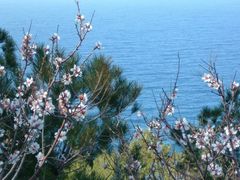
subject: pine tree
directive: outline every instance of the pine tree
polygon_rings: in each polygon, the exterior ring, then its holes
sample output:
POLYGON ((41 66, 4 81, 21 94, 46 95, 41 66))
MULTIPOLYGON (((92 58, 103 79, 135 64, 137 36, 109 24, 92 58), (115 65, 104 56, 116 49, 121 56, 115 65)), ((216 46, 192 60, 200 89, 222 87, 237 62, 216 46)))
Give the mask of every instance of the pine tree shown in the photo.
MULTIPOLYGON (((86 163, 91 164, 96 155, 104 149, 111 150, 111 144, 113 139, 117 139, 125 135, 128 130, 126 122, 119 118, 124 111, 135 102, 141 91, 141 87, 134 81, 129 81, 123 77, 121 68, 112 64, 110 59, 103 56, 96 56, 84 64, 80 64, 81 60, 78 55, 74 55, 59 69, 58 78, 63 77, 72 72, 74 65, 79 65, 81 69, 82 78, 71 77, 75 79, 70 83, 62 81, 56 81, 52 86, 52 90, 49 92, 54 106, 58 107, 59 94, 67 88, 73 96, 70 100, 74 102, 76 98, 83 98, 87 93, 89 105, 87 115, 83 111, 84 120, 78 119, 77 121, 69 118, 69 122, 73 128, 67 134, 68 139, 57 145, 51 153, 43 168, 40 172, 40 177, 54 179, 60 174, 65 167, 69 165, 80 156, 86 157, 86 163), (65 163, 64 158, 70 160, 65 163)), ((9 34, 4 30, 0 29, 0 43, 1 47, 0 54, 0 64, 6 69, 6 75, 1 78, 0 84, 1 86, 0 91, 2 112, 1 116, 0 127, 4 129, 5 135, 14 136, 14 142, 19 145, 13 145, 12 142, 7 143, 13 147, 0 148, 7 153, 13 153, 24 144, 23 140, 27 130, 20 127, 15 127, 14 123, 16 120, 11 112, 2 107, 4 98, 15 98, 18 87, 23 79, 32 77, 34 82, 23 96, 28 98, 37 91, 36 87, 44 88, 48 86, 54 77, 56 69, 56 64, 53 63, 53 56, 63 58, 67 56, 64 52, 58 49, 54 50, 54 55, 46 53, 46 45, 38 45, 34 56, 29 59, 28 71, 25 76, 21 70, 20 61, 16 55, 16 48, 15 43, 9 34)), ((44 142, 46 146, 44 151, 49 151, 49 146, 54 139, 55 134, 58 130, 64 117, 59 111, 55 110, 54 113, 46 115, 43 129, 44 133, 43 139, 38 141, 39 145, 44 142)), ((36 169, 36 157, 33 155, 27 155, 20 171, 18 175, 18 179, 23 179, 30 178, 36 169)), ((0 155, 0 160, 4 160, 6 157, 4 153, 0 155)), ((9 170, 10 166, 5 163, 4 170, 9 170)), ((26 114, 30 113, 30 109, 25 109, 26 114)))

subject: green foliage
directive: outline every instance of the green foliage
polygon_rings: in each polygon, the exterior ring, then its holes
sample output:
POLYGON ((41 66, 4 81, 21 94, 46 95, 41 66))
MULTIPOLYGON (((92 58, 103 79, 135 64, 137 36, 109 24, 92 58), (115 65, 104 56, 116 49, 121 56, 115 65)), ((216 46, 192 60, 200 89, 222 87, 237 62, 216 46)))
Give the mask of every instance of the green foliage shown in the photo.
POLYGON ((49 82, 53 77, 54 73, 54 69, 53 64, 51 61, 50 57, 44 53, 44 45, 39 45, 36 51, 36 54, 34 60, 33 70, 33 74, 35 75, 34 79, 36 79, 46 83, 50 83, 49 82))
POLYGON ((17 73, 18 69, 18 65, 16 60, 15 49, 16 51, 15 44, 15 43, 11 36, 8 33, 8 32, 3 29, 0 28, 0 43, 1 47, 0 56, 0 64, 6 67, 6 69, 10 70, 14 73, 17 73))
POLYGON ((139 95, 142 88, 134 81, 129 82, 126 78, 123 77, 122 71, 119 67, 112 64, 110 59, 103 56, 94 57, 92 62, 88 63, 84 69, 82 81, 84 85, 89 91, 93 92, 92 96, 94 97, 93 102, 98 103, 97 106, 101 112, 105 112, 101 117, 103 119, 120 114, 123 111, 130 105, 133 104, 136 99, 139 95))
MULTIPOLYGON (((165 166, 162 165, 160 161, 156 158, 156 154, 148 148, 145 142, 142 138, 134 139, 129 142, 123 144, 120 149, 116 149, 110 153, 106 151, 102 151, 101 153, 97 155, 93 162, 92 166, 89 165, 84 157, 80 157, 73 163, 69 166, 65 168, 64 172, 65 173, 61 176, 67 179, 80 179, 83 177, 87 179, 95 179, 97 176, 97 179, 111 179, 115 180, 120 179, 128 179, 130 175, 134 174, 134 172, 130 170, 129 165, 135 161, 139 161, 141 166, 137 172, 135 172, 135 178, 140 179, 146 179, 150 175, 154 162, 155 173, 154 171, 155 176, 160 178, 166 179, 170 179, 169 175, 165 166)), ((163 155, 168 161, 172 165, 178 161, 177 167, 179 169, 183 166, 185 161, 184 154, 180 153, 175 153, 171 152, 171 148, 167 145, 163 145, 161 150, 163 155)), ((147 141, 151 141, 151 135, 148 133, 143 133, 147 141)))
POLYGON ((199 121, 201 125, 205 125, 209 123, 213 123, 215 124, 220 116, 222 115, 222 108, 220 107, 208 108, 210 107, 203 107, 199 115, 198 116, 199 121))
POLYGON ((19 67, 17 63, 17 59, 15 53, 16 49, 15 47, 15 43, 11 36, 8 33, 8 32, 3 29, 0 28, 0 65, 4 66, 7 71, 5 76, 2 79, 1 77, 0 84, 1 88, 0 89, 0 94, 3 98, 3 96, 13 97, 15 94, 14 95, 15 84, 16 84, 18 79, 16 78, 19 73, 18 70, 19 67))
MULTIPOLYGON (((224 109, 223 104, 219 104, 218 106, 213 107, 209 107, 207 106, 203 107, 198 116, 198 118, 200 125, 204 125, 211 124, 218 125, 220 122, 224 113, 224 109)), ((234 97, 233 98, 231 90, 227 90, 226 93, 226 108, 231 108, 229 103, 232 99, 234 104, 234 108, 235 109, 231 110, 230 118, 233 119, 239 119, 240 117, 240 99, 239 94, 240 96, 240 91, 238 90, 234 93, 234 97)))
MULTIPOLYGON (((76 152, 85 157, 84 161, 80 161, 82 168, 87 169, 95 166, 94 161, 97 156, 105 149, 110 152, 113 148, 112 144, 113 140, 124 136, 128 131, 127 123, 120 119, 119 115, 125 111, 129 107, 133 105, 140 93, 141 88, 136 82, 127 80, 123 75, 121 68, 112 64, 110 59, 103 56, 96 56, 82 66, 83 76, 75 80, 69 85, 64 85, 61 81, 53 83, 53 90, 49 92, 53 102, 56 108, 58 105, 57 99, 60 93, 67 87, 75 98, 81 93, 87 93, 89 96, 89 111, 84 122, 72 122, 74 127, 68 134, 68 140, 60 146, 60 151, 53 151, 50 156, 53 157, 48 159, 40 173, 40 179, 56 179, 63 168, 56 157, 63 151, 67 155, 70 150, 76 152)), ((0 65, 4 66, 6 70, 6 75, 0 81, 0 94, 1 98, 7 97, 10 98, 15 98, 16 89, 20 84, 19 80, 22 76, 16 55, 16 48, 15 43, 9 34, 4 30, 0 28, 0 65)), ((56 69, 51 56, 45 53, 44 45, 38 45, 35 56, 31 60, 27 73, 28 77, 33 77, 35 85, 44 89, 47 87, 54 77, 54 73, 56 69)), ((45 116, 44 133, 44 141, 47 151, 54 139, 54 135, 58 130, 63 119, 57 111, 52 115, 45 116)), ((28 155, 22 167, 23 171, 19 173, 18 178, 23 179, 29 178, 34 173, 36 162, 36 157, 32 155, 28 155)), ((79 65, 80 59, 78 56, 73 56, 62 66, 60 67, 58 76, 61 77, 66 73, 70 73, 70 69, 75 65, 79 65)), ((7 112, 3 112, 2 116, 8 117, 4 121, 4 125, 9 127, 9 133, 14 133, 13 122, 13 118, 7 112)), ((87 171, 81 173, 80 179, 85 179, 93 177, 98 180, 100 176, 95 176, 94 173, 88 174, 87 171)), ((25 134, 24 129, 19 129, 16 135, 18 138, 23 139, 25 134)), ((65 57, 64 51, 57 51, 59 57, 65 57)), ((30 96, 30 92, 24 96, 30 96)), ((28 91, 35 91, 33 88, 28 91)), ((26 112, 30 111, 26 108, 26 112)))
MULTIPOLYGON (((93 121, 87 124, 77 125, 76 129, 70 132, 70 142, 73 146, 78 148, 82 145, 88 143, 97 145, 96 149, 100 149, 109 148, 110 143, 112 142, 112 138, 116 138, 124 136, 127 131, 127 124, 117 117, 128 107, 135 102, 136 98, 140 95, 141 87, 135 82, 128 82, 126 78, 123 78, 122 71, 119 67, 112 65, 110 59, 103 56, 98 57, 94 57, 92 61, 85 66, 82 79, 78 83, 72 86, 78 88, 83 88, 85 92, 91 94, 90 100, 94 106, 95 110, 94 111, 101 115, 95 119, 97 121, 93 121), (74 137, 85 137, 77 143, 74 137)), ((94 116, 94 112, 88 115, 86 121, 91 120, 94 116)))

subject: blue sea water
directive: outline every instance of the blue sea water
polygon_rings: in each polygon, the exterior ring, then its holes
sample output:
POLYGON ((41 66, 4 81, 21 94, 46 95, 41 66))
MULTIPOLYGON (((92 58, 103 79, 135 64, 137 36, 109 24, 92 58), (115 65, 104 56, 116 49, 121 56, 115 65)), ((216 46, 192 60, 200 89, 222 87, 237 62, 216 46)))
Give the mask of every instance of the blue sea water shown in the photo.
MULTIPOLYGON (((144 88, 141 95, 138 100, 147 116, 153 116, 157 114, 156 106, 153 94, 155 95, 157 102, 160 102, 160 95, 163 87, 167 92, 173 84, 176 76, 178 59, 178 52, 181 59, 181 66, 178 85, 179 91, 175 102, 177 115, 187 117, 192 123, 196 122, 196 118, 199 111, 203 106, 207 105, 212 106, 218 104, 219 100, 201 80, 201 76, 205 71, 200 65, 204 65, 203 61, 215 60, 220 75, 227 87, 237 71, 236 80, 240 80, 239 68, 240 64, 240 0, 150 0, 146 1, 140 0, 82 0, 80 3, 82 12, 89 20, 95 9, 95 14, 93 22, 93 29, 80 53, 84 54, 93 47, 96 41, 101 41, 104 47, 100 52, 107 56, 111 56, 114 64, 117 64, 123 68, 125 76, 131 80, 138 81, 144 88)), ((73 0, 0 0, 0 27, 7 29, 20 44, 23 33, 23 28, 27 29, 32 20, 32 27, 31 31, 36 42, 48 42, 49 37, 54 33, 59 25, 59 33, 61 37, 61 46, 66 47, 66 51, 74 47, 76 42, 76 33, 74 27, 74 21, 76 13, 76 7, 73 0)))

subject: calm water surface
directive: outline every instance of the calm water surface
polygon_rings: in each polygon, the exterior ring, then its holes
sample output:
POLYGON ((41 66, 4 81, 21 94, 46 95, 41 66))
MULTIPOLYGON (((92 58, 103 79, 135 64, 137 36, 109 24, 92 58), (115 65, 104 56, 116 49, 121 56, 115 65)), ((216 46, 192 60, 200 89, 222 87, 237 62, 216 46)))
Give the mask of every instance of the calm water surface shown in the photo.
MULTIPOLYGON (((143 109, 148 116, 157 115, 156 106, 154 101, 153 92, 158 99, 162 87, 169 91, 174 81, 177 69, 177 55, 179 52, 181 59, 181 69, 178 86, 179 92, 176 102, 176 108, 179 114, 188 118, 191 122, 196 122, 196 116, 203 105, 213 105, 217 104, 217 98, 200 79, 205 70, 199 65, 204 65, 203 60, 207 61, 211 59, 216 60, 217 68, 221 75, 225 83, 230 83, 235 73, 239 71, 240 61, 240 0, 221 0, 217 1, 211 0, 194 1, 190 0, 150 0, 146 1, 140 0, 135 0, 129 1, 123 0, 119 1, 101 0, 82 0, 81 3, 82 10, 86 17, 90 17, 94 10, 96 11, 93 23, 94 29, 89 36, 86 43, 81 52, 83 54, 95 44, 99 39, 103 44, 104 48, 101 52, 107 56, 111 56, 114 63, 120 65, 124 70, 125 76, 132 80, 138 81, 144 88, 138 101, 142 104, 143 109)), ((24 0, 20 1, 14 0, 0 0, 0 27, 8 29, 16 40, 20 43, 22 35, 22 28, 27 28, 32 20, 32 33, 36 42, 47 42, 52 33, 56 31, 58 24, 61 37, 61 45, 67 49, 73 48, 76 41, 76 37, 74 27, 74 21, 76 9, 74 1, 66 0, 54 0, 50 1, 44 0, 24 0)), ((239 72, 236 79, 240 80, 239 72)))

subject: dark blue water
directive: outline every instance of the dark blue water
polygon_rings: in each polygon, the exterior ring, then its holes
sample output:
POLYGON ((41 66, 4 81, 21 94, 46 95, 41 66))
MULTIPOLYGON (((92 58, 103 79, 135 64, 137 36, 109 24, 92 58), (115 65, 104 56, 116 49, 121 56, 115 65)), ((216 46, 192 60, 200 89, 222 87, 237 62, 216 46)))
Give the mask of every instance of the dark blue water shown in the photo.
MULTIPOLYGON (((179 92, 176 101, 177 114, 187 117, 190 121, 195 122, 198 113, 202 106, 207 105, 214 105, 218 103, 218 99, 200 79, 205 70, 199 65, 204 65, 203 60, 215 60, 220 74, 227 86, 240 66, 240 0, 195 0, 150 0, 146 1, 136 0, 129 1, 123 0, 119 1, 107 0, 81 0, 81 8, 86 17, 90 17, 93 11, 96 11, 93 23, 94 30, 89 35, 86 44, 81 51, 83 54, 95 44, 99 39, 103 44, 104 48, 101 52, 107 56, 111 56, 114 63, 120 65, 124 70, 125 76, 132 80, 138 81, 144 88, 138 101, 141 103, 146 114, 150 116, 157 114, 156 107, 153 96, 153 92, 160 103, 159 95, 162 88, 170 89, 175 79, 177 68, 177 55, 179 52, 181 59, 181 69, 178 86, 179 92)), ((46 0, 24 0, 20 1, 14 0, 0 0, 0 27, 6 28, 20 43, 23 32, 22 29, 27 28, 32 20, 32 33, 37 42, 47 42, 52 33, 56 32, 58 24, 61 37, 61 45, 69 49, 73 48, 76 41, 75 38, 74 22, 76 9, 74 1, 66 0, 53 0, 49 2, 46 0)), ((236 79, 240 80, 239 72, 236 79)))

